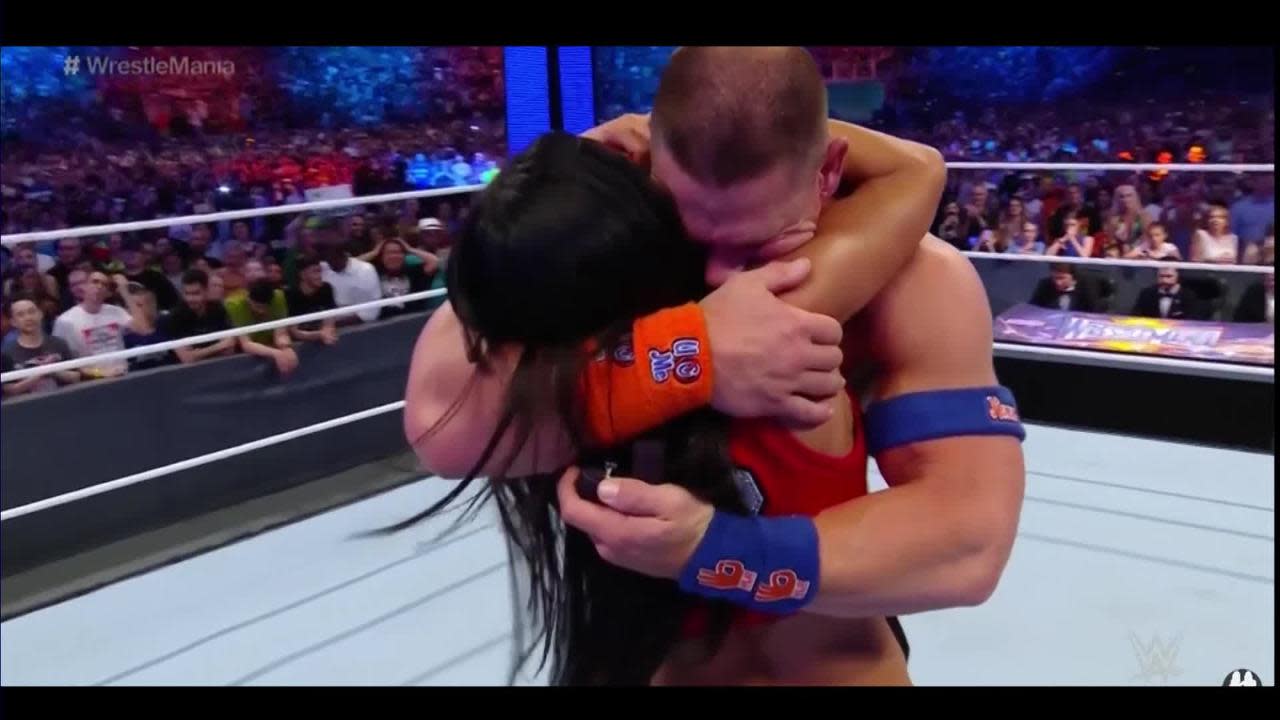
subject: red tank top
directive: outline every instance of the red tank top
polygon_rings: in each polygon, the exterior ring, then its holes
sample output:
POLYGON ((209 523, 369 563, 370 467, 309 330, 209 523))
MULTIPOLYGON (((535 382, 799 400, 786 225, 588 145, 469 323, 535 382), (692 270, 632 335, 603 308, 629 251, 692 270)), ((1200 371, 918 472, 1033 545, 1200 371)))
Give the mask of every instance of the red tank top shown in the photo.
MULTIPOLYGON (((825 454, 808 447, 789 430, 771 419, 735 420, 730 429, 729 448, 739 489, 749 509, 763 516, 803 515, 813 517, 830 507, 867 494, 867 454, 860 407, 855 397, 850 396, 853 422, 853 442, 849 453, 839 457, 825 454)), ((734 624, 741 626, 761 625, 781 619, 785 616, 742 609, 735 612, 734 624)), ((684 631, 685 636, 698 636, 705 631, 706 615, 700 608, 687 616, 684 631)))

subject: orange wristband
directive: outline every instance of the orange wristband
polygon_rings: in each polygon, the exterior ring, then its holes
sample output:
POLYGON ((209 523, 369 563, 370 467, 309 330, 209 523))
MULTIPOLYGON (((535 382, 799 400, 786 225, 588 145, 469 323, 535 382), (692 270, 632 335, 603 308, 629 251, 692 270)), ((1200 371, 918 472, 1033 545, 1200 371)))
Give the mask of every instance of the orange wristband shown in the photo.
POLYGON ((586 423, 594 442, 607 446, 630 440, 686 413, 710 403, 712 394, 713 370, 705 318, 695 302, 680 307, 665 309, 635 321, 630 339, 609 352, 594 347, 595 355, 588 364, 583 379, 586 423))

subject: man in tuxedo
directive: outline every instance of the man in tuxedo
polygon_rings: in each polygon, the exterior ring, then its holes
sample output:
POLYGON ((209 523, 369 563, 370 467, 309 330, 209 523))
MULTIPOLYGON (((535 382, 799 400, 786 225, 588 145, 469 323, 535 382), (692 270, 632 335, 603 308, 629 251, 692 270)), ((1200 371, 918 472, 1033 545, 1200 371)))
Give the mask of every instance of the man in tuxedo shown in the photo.
POLYGON ((1101 304, 1091 283, 1078 278, 1073 265, 1065 263, 1055 263, 1050 266, 1050 277, 1042 279, 1038 284, 1030 300, 1032 305, 1049 309, 1082 312, 1102 312, 1101 304))
POLYGON ((1158 269, 1156 284, 1143 289, 1138 296, 1131 314, 1140 317, 1197 320, 1206 319, 1203 304, 1193 291, 1180 285, 1178 269, 1166 267, 1158 269))
POLYGON ((1233 322, 1244 323, 1261 323, 1265 322, 1274 323, 1274 273, 1267 273, 1261 282, 1251 284, 1243 293, 1233 317, 1233 322))

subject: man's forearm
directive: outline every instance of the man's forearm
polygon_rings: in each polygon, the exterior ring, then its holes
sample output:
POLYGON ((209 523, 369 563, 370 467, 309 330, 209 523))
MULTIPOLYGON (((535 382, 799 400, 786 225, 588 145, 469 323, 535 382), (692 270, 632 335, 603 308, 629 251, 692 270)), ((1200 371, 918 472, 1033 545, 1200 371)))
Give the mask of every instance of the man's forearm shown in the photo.
POLYGON ((910 260, 931 225, 945 185, 946 169, 941 155, 932 148, 846 123, 831 121, 831 133, 848 141, 850 148, 844 168, 844 180, 858 185, 850 196, 834 201, 822 212, 814 238, 790 255, 812 259, 814 269, 807 283, 781 298, 802 309, 827 315, 844 323, 870 302, 910 260))
POLYGON ((240 340, 241 349, 247 354, 267 358, 274 358, 277 352, 276 348, 258 342, 243 336, 240 340))
POLYGON ((991 594, 1003 563, 997 539, 990 531, 967 519, 965 506, 957 507, 953 498, 941 496, 926 484, 908 484, 833 507, 814 518, 818 531, 821 572, 818 595, 805 611, 837 617, 869 617, 902 614, 980 604, 991 594))
POLYGON ((289 328, 289 332, 293 339, 299 342, 321 341, 323 334, 323 330, 304 330, 294 326, 289 328))

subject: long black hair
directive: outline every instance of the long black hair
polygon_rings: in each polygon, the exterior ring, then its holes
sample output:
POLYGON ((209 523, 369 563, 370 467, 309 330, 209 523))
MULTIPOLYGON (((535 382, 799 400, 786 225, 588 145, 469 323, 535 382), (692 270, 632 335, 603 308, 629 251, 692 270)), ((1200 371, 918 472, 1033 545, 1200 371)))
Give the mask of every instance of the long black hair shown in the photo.
MULTIPOLYGON (((686 238, 676 207, 641 170, 597 142, 552 132, 518 155, 480 196, 452 252, 447 273, 448 297, 466 333, 469 357, 481 373, 490 371, 489 351, 506 343, 524 347, 509 386, 501 419, 474 469, 444 499, 392 529, 403 528, 441 511, 462 493, 492 457, 500 437, 509 430, 517 441, 499 466, 505 468, 530 439, 535 423, 558 420, 577 438, 580 463, 615 460, 622 475, 630 472, 631 447, 595 448, 588 444, 578 384, 586 362, 584 343, 594 338, 606 350, 619 346, 637 317, 700 298, 704 293, 705 252, 686 238)), ((504 528, 528 569, 529 606, 542 640, 542 664, 550 657, 553 685, 647 684, 678 638, 683 620, 694 603, 670 580, 647 577, 603 562, 586 534, 564 524, 559 517, 555 475, 512 479, 493 471, 470 508, 494 499, 504 528)), ((726 451, 726 419, 709 409, 690 413, 647 436, 644 442, 661 441, 661 481, 680 485, 717 507, 743 512, 726 451)), ((706 651, 712 654, 727 630, 731 612, 727 605, 711 604, 706 651)), ((521 660, 536 652, 536 639, 521 660)))

